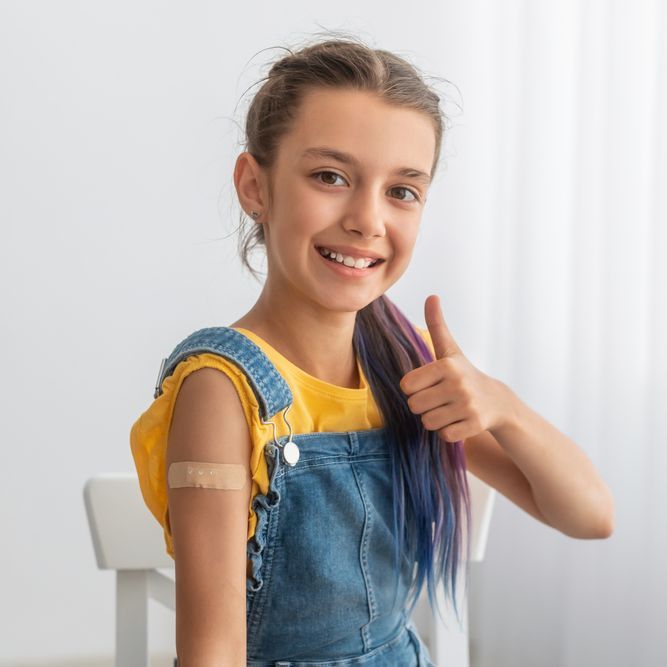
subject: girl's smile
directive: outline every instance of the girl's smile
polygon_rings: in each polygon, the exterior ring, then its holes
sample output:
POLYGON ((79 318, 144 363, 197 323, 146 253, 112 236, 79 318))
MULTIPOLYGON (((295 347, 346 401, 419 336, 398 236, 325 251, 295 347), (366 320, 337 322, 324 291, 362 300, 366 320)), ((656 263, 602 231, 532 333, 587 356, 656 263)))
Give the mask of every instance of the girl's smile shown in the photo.
POLYGON ((338 275, 355 279, 365 278, 376 272, 385 260, 378 258, 372 260, 368 257, 357 259, 354 265, 350 255, 344 255, 341 253, 334 253, 325 248, 314 246, 315 250, 320 257, 329 267, 333 271, 338 275), (366 266, 369 260, 373 263, 366 266))

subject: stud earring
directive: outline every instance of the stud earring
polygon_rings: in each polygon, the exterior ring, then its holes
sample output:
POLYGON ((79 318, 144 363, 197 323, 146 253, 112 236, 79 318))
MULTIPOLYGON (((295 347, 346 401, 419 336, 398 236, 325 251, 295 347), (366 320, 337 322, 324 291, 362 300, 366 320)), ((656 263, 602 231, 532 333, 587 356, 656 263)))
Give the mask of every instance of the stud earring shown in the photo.
POLYGON ((257 219, 259 217, 260 213, 260 212, 253 210, 250 214, 253 219, 257 219))

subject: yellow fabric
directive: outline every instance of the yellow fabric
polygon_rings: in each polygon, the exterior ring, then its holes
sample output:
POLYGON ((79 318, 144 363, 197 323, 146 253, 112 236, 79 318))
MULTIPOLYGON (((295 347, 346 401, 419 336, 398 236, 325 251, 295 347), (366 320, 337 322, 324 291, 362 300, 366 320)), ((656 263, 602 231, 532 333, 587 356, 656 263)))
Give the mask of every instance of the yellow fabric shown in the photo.
MULTIPOLYGON (((248 518, 248 540, 254 535, 257 519, 251 500, 259 493, 267 494, 269 485, 268 471, 263 451, 264 445, 273 440, 273 426, 262 423, 256 398, 244 372, 231 361, 212 353, 193 354, 180 362, 169 377, 165 378, 162 385, 163 392, 133 424, 130 434, 130 444, 144 501, 163 528, 167 553, 174 559, 173 542, 169 523, 165 466, 167 441, 177 394, 183 381, 189 374, 202 367, 212 367, 224 372, 232 381, 239 395, 249 428, 253 445, 250 463, 252 486, 248 518)), ((382 419, 359 362, 357 362, 361 386, 357 388, 346 388, 323 381, 303 371, 254 333, 244 328, 232 327, 256 343, 275 366, 290 388, 294 400, 286 416, 295 434, 373 429, 382 426, 382 419)), ((280 412, 274 418, 277 438, 289 434, 289 429, 280 412)), ((416 327, 429 346, 433 350, 428 330, 416 327)))

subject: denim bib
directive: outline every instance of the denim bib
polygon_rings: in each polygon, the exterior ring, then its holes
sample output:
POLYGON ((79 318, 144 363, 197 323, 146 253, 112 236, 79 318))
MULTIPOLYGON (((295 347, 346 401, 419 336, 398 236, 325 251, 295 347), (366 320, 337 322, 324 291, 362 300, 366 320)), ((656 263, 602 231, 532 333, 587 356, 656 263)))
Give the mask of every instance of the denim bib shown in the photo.
MULTIPOLYGON (((251 504, 257 516, 255 535, 248 541, 247 554, 253 572, 246 580, 247 666, 258 667, 334 667, 351 666, 434 667, 427 648, 407 614, 406 601, 414 564, 403 555, 398 578, 392 565, 392 468, 384 427, 357 431, 291 434, 275 438, 275 423, 273 441, 263 444, 270 481, 268 493, 256 495, 251 504)), ((229 327, 212 327, 196 331, 179 344, 162 365, 155 391, 159 396, 163 379, 172 373, 178 363, 193 354, 213 352, 235 363, 245 374, 256 397, 262 422, 269 423, 281 411, 285 414, 294 400, 289 386, 262 349, 243 334, 229 327)))

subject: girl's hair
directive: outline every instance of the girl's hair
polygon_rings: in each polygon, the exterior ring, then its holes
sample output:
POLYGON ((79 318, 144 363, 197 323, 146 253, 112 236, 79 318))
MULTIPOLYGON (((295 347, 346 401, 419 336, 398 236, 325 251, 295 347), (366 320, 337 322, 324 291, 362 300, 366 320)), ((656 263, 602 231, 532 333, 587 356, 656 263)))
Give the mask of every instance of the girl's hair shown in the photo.
MULTIPOLYGON (((441 441, 436 431, 425 430, 419 416, 412 413, 398 383, 406 373, 433 360, 430 349, 406 317, 385 294, 357 312, 353 341, 354 348, 386 426, 393 467, 394 563, 396 568, 401 554, 411 556, 412 577, 410 613, 414 607, 426 578, 430 606, 439 610, 435 593, 437 580, 443 580, 446 595, 451 598, 460 626, 461 620, 456 602, 456 583, 464 536, 463 511, 470 528, 470 503, 463 442, 447 443, 441 441)), ((281 138, 288 132, 304 95, 314 89, 349 89, 372 92, 388 104, 416 110, 432 120, 436 142, 431 174, 433 178, 439 158, 446 119, 439 105, 440 98, 425 82, 413 65, 389 51, 371 48, 356 38, 347 36, 310 44, 274 62, 263 84, 254 97, 248 111, 245 126, 245 148, 268 173, 270 208, 272 177, 271 170, 281 138)), ((257 274, 247 259, 254 246, 265 246, 264 225, 252 223, 249 233, 239 235, 239 248, 243 263, 257 279, 257 274)), ((470 563, 470 538, 467 534, 465 562, 470 563)), ((241 211, 241 229, 246 218, 241 211)), ((465 571, 466 592, 469 569, 465 571)))

